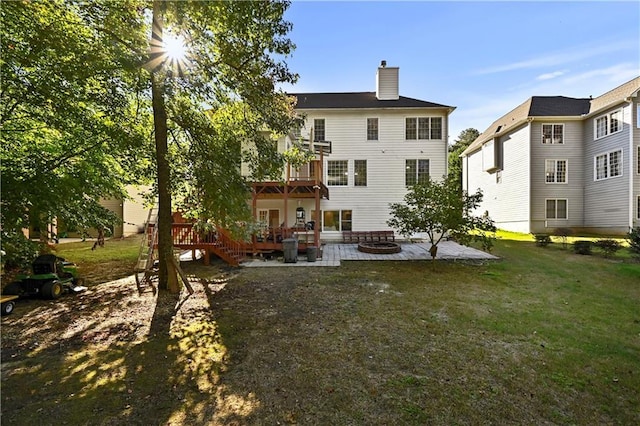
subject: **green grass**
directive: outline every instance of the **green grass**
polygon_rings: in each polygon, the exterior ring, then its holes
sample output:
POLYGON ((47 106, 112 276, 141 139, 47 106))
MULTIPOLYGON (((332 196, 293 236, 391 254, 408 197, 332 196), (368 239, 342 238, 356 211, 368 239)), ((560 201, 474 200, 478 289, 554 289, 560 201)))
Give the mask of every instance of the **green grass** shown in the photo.
POLYGON ((5 336, 21 333, 22 358, 3 366, 3 404, 3 421, 42 424, 55 417, 92 424, 273 424, 640 424, 640 263, 624 257, 580 256, 556 244, 541 249, 532 241, 498 240, 493 251, 502 260, 485 262, 344 262, 340 268, 245 268, 230 275, 222 268, 184 265, 188 273, 208 278, 174 311, 175 301, 156 302, 149 297, 127 296, 122 288, 109 285, 110 296, 83 303, 93 310, 80 316, 92 324, 74 335, 83 339, 62 338, 70 333, 30 335, 47 310, 16 313, 15 321, 3 319, 3 361, 15 348, 5 347, 5 336), (143 326, 135 312, 150 306, 149 333, 133 336, 143 326), (119 335, 113 344, 107 337, 110 333, 119 335), (90 342, 103 335, 103 345, 90 342), (30 324, 28 334, 19 324, 30 324))
POLYGON ((98 263, 106 261, 136 261, 140 245, 140 236, 136 235, 122 239, 107 239, 103 247, 97 247, 93 250, 94 241, 77 242, 60 244, 56 246, 56 254, 70 261, 80 263, 98 263))

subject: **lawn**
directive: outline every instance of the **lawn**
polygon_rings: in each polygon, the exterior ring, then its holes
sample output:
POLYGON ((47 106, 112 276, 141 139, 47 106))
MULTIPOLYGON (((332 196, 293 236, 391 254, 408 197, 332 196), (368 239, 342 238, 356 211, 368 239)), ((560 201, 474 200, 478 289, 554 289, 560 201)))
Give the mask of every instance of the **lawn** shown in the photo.
MULTIPOLYGON (((94 285, 86 294, 53 302, 35 300, 21 301, 13 315, 2 319, 2 423, 14 424, 130 424, 216 425, 241 424, 557 424, 640 424, 640 265, 624 254, 611 258, 577 255, 557 244, 541 249, 532 242, 501 239, 493 250, 502 260, 481 263, 455 262, 347 262, 338 268, 259 268, 231 269, 221 265, 184 264, 196 292, 177 301, 172 295, 137 294, 132 278, 94 285)), ((72 249, 66 255, 74 261, 72 249)))

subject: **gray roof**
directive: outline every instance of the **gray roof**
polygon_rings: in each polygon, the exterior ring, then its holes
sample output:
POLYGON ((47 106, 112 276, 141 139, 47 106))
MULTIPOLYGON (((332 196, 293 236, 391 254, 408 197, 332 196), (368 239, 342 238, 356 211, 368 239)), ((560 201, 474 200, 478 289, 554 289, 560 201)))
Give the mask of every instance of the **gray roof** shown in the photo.
POLYGON ((297 102, 296 109, 341 109, 396 108, 443 108, 453 110, 455 107, 415 99, 402 96, 397 100, 377 100, 375 92, 349 92, 345 93, 289 93, 289 95, 297 97, 297 102))
POLYGON ((530 118, 537 117, 574 117, 583 118, 625 101, 627 99, 640 91, 640 76, 594 99, 586 98, 570 98, 562 96, 533 96, 523 103, 491 124, 461 155, 466 155, 478 149, 486 142, 520 125, 530 118))

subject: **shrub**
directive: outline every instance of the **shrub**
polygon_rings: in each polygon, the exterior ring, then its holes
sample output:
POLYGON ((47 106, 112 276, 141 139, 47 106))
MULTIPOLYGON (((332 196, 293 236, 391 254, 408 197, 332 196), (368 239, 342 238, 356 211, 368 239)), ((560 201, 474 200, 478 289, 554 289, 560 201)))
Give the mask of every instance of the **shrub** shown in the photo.
POLYGON ((629 245, 629 250, 636 255, 640 255, 640 225, 639 227, 631 228, 629 233, 627 234, 627 238, 629 245))
POLYGON ((28 239, 20 232, 2 232, 2 237, 1 241, 2 245, 2 249, 5 253, 2 257, 2 266, 8 270, 16 269, 17 268, 28 269, 38 252, 38 245, 28 239))
POLYGON ((573 235, 573 230, 570 228, 561 227, 559 228, 554 229, 553 234, 554 235, 560 237, 562 242, 563 248, 566 248, 567 244, 567 238, 572 235, 573 235))
POLYGON ((594 245, 598 248, 604 252, 605 257, 609 257, 613 256, 616 252, 622 248, 622 245, 618 241, 610 239, 602 239, 595 242, 594 245))
POLYGON ((536 246, 542 247, 546 247, 547 245, 552 243, 552 241, 549 235, 543 234, 534 234, 534 237, 536 242, 536 246))
POLYGON ((578 254, 585 255, 591 255, 592 251, 591 250, 591 245, 592 245, 591 241, 585 240, 574 241, 574 252, 578 254))

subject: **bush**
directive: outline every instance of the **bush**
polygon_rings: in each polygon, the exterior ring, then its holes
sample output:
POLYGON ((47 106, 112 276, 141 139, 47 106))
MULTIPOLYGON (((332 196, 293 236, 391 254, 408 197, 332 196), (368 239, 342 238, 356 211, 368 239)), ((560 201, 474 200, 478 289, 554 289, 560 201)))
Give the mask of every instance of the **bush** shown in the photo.
POLYGON ((2 258, 3 267, 8 270, 29 268, 36 256, 38 251, 38 244, 29 240, 20 232, 2 232, 2 241, 1 239, 2 249, 5 253, 2 258))
POLYGON ((627 234, 627 238, 629 245, 629 250, 636 255, 640 255, 640 226, 635 228, 631 228, 629 233, 627 234))
POLYGON ((574 252, 578 254, 585 255, 591 255, 592 251, 591 250, 591 245, 592 245, 591 241, 585 240, 574 241, 574 252))
POLYGON ((552 243, 552 241, 549 235, 543 234, 534 234, 534 237, 536 242, 536 246, 542 247, 546 247, 548 245, 552 243))
POLYGON ((573 230, 570 228, 560 227, 562 228, 557 228, 553 230, 553 235, 560 237, 562 242, 563 248, 566 248, 567 244, 567 238, 572 235, 573 235, 573 230))
POLYGON ((598 248, 604 252, 605 257, 609 257, 613 256, 616 252, 622 248, 622 245, 618 241, 610 239, 603 239, 595 242, 594 245, 598 248))

